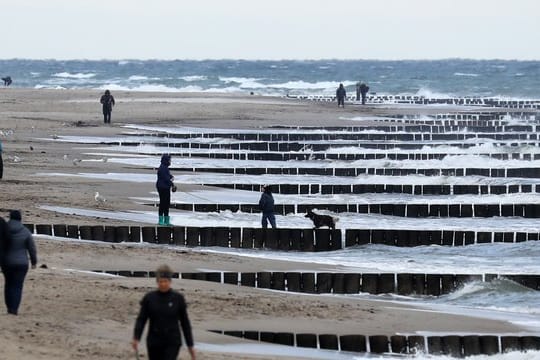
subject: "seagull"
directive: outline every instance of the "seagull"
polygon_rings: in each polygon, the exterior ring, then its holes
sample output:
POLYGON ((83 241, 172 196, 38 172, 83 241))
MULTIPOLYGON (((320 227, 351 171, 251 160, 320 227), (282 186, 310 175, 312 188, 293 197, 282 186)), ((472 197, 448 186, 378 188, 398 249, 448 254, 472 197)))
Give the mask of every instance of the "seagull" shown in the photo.
POLYGON ((74 163, 72 164, 76 166, 83 160, 78 159, 74 159, 72 162, 74 163))
POLYGON ((58 139, 59 138, 58 135, 54 134, 52 136, 53 139, 58 139))
POLYGON ((65 161, 69 160, 68 159, 68 155, 66 154, 64 154, 63 159, 65 161))
POLYGON ((102 196, 98 193, 100 192, 95 192, 95 197, 94 197, 96 202, 101 203, 105 203, 106 201, 106 199, 102 196))
POLYGON ((16 163, 21 161, 21 159, 17 156, 13 156, 13 162, 14 162, 16 163))
POLYGON ((109 159, 105 157, 100 160, 105 163, 108 161, 108 160, 109 159))

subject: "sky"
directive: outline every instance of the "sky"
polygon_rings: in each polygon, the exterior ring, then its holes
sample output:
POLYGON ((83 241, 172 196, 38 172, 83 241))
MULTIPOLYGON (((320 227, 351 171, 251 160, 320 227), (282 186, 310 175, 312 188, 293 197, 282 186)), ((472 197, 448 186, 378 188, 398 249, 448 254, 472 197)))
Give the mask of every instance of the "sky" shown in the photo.
POLYGON ((192 0, 0 0, 2 15, 2 44, 0 48, 0 58, 61 59, 432 59, 455 58, 540 60, 538 37, 540 33, 540 0, 378 0, 374 1, 352 0, 323 1, 319 0, 192 0))

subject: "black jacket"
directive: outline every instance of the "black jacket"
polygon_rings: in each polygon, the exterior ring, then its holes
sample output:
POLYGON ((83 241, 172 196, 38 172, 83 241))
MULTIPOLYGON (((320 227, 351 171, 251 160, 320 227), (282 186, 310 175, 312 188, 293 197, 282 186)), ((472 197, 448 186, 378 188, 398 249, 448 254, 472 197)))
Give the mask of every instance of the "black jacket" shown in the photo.
POLYGON ((115 101, 113 96, 111 95, 102 95, 100 99, 100 103, 103 105, 103 111, 104 113, 108 113, 112 111, 112 107, 115 105, 115 101))
POLYGON ((267 193, 263 192, 260 199, 259 204, 260 210, 265 213, 273 213, 274 211, 274 200, 272 194, 267 193))
POLYGON ((344 87, 339 87, 336 91, 336 97, 340 98, 344 98, 346 95, 346 91, 344 87))
POLYGON ((141 302, 141 308, 135 324, 134 335, 135 339, 140 340, 145 325, 148 319, 150 320, 147 341, 147 346, 166 345, 182 345, 181 335, 179 325, 179 320, 188 347, 193 347, 193 339, 191 327, 187 312, 187 307, 183 296, 175 291, 171 290, 165 293, 156 290, 146 294, 141 302))

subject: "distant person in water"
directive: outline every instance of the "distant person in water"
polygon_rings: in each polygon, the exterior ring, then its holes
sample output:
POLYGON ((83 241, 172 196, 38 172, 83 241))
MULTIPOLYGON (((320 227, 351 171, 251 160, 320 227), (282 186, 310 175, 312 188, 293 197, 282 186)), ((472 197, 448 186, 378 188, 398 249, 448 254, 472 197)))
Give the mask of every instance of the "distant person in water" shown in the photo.
POLYGON ((337 90, 336 91, 336 96, 338 103, 338 108, 341 104, 342 107, 344 107, 344 100, 346 96, 346 91, 342 83, 341 82, 337 90))
POLYGON ((368 87, 365 83, 361 83, 359 86, 359 90, 361 95, 362 105, 365 105, 366 99, 367 94, 369 90, 369 85, 368 87))
POLYGON ((7 77, 3 77, 2 79, 4 82, 4 86, 8 86, 12 84, 12 80, 10 76, 5 76, 7 77))
POLYGON ((111 95, 109 90, 106 90, 104 94, 104 95, 101 96, 100 102, 103 106, 104 123, 106 124, 110 124, 111 122, 111 118, 112 108, 115 104, 115 101, 113 96, 111 95))

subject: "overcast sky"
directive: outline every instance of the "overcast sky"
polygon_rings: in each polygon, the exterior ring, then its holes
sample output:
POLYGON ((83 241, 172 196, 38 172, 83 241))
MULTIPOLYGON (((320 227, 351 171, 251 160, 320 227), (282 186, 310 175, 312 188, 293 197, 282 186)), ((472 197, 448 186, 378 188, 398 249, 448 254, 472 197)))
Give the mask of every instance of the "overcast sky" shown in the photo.
POLYGON ((438 59, 442 58, 511 59, 540 59, 540 0, 377 0, 373 1, 353 0, 150 0, 0 0, 2 19, 2 43, 0 47, 0 58, 113 59, 220 59, 224 58, 245 59, 438 59))

